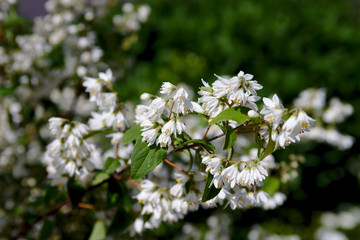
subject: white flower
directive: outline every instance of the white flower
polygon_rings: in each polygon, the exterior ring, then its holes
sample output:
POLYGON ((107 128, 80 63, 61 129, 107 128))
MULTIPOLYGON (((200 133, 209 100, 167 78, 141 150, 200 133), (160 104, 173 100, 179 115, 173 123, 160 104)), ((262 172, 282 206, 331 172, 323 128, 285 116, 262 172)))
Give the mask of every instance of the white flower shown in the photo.
POLYGON ((146 117, 151 120, 154 121, 158 121, 159 118, 160 120, 161 113, 162 115, 166 107, 166 100, 159 97, 157 97, 150 103, 149 107, 146 108, 144 114, 146 114, 146 117))
POLYGON ((157 137, 158 132, 158 128, 154 128, 152 129, 148 129, 142 132, 141 136, 143 137, 142 141, 145 142, 145 141, 148 142, 148 146, 152 145, 155 141, 157 137))
POLYGON ((175 133, 176 135, 176 123, 174 119, 170 119, 170 121, 169 121, 163 126, 161 132, 162 130, 162 133, 167 135, 170 136, 170 135, 175 133))
POLYGON ((169 135, 162 133, 158 138, 156 142, 157 145, 161 144, 159 145, 162 147, 166 147, 171 143, 171 139, 169 135))
POLYGON ((80 146, 80 139, 78 137, 71 133, 68 137, 64 144, 65 148, 76 148, 80 146))
POLYGON ((75 127, 72 128, 72 133, 76 136, 80 138, 81 138, 87 134, 88 134, 89 130, 89 127, 87 125, 80 123, 76 123, 75 127))
POLYGON ((252 96, 248 94, 250 93, 246 93, 245 96, 245 100, 243 105, 246 107, 247 107, 255 111, 258 111, 258 106, 254 103, 260 99, 260 97, 258 96, 252 96))
POLYGON ((339 123, 343 122, 346 118, 352 114, 354 109, 353 109, 352 105, 343 103, 337 98, 332 98, 330 101, 330 105, 328 109, 323 113, 323 120, 327 123, 339 123))
POLYGON ((147 119, 146 119, 140 123, 141 128, 142 126, 142 131, 145 131, 153 128, 157 125, 153 124, 155 123, 147 119))
POLYGON ((299 94, 299 97, 294 100, 294 105, 298 107, 301 107, 306 110, 310 110, 314 109, 315 111, 316 117, 317 115, 318 117, 325 105, 326 97, 326 89, 322 88, 318 89, 310 88, 303 91, 299 94))
POLYGON ((297 142, 301 139, 300 138, 299 134, 304 132, 305 131, 309 131, 309 127, 314 127, 315 125, 315 120, 311 118, 302 110, 300 110, 297 115, 295 114, 294 114, 286 121, 282 127, 282 129, 279 133, 276 141, 279 146, 283 147, 287 145, 291 142, 297 142))
POLYGON ((204 110, 197 102, 193 102, 193 100, 191 103, 193 107, 193 110, 198 113, 203 114, 204 114, 205 111, 204 110))
MULTIPOLYGON (((201 96, 198 101, 199 103, 203 103, 202 106, 202 107, 209 115, 213 115, 212 113, 214 112, 219 105, 220 104, 220 100, 211 93, 204 91, 203 92, 202 98, 201 96)), ((201 92, 200 93, 201 95, 201 92)))
POLYGON ((175 171, 174 176, 176 180, 176 182, 180 183, 178 184, 184 184, 182 185, 186 184, 186 183, 189 179, 188 175, 178 172, 176 172, 175 171))
POLYGON ((107 137, 111 137, 112 139, 111 138, 111 143, 114 145, 119 145, 121 142, 122 136, 123 138, 123 133, 119 132, 118 133, 114 133, 106 135, 107 137))
POLYGON ((266 98, 264 96, 263 100, 264 104, 264 108, 260 111, 260 114, 264 115, 264 119, 269 123, 273 125, 273 129, 276 129, 279 125, 282 119, 283 107, 277 95, 275 94, 274 94, 272 99, 266 98))
POLYGON ((180 198, 178 197, 180 197, 185 193, 185 189, 183 184, 178 183, 174 185, 170 188, 170 193, 172 196, 180 198))
POLYGON ((75 173, 77 168, 76 163, 73 161, 69 161, 65 166, 65 170, 69 175, 70 177, 74 176, 75 173))
POLYGON ((135 232, 139 234, 143 231, 144 227, 144 222, 142 218, 137 218, 134 222, 133 227, 135 232))
POLYGON ((252 74, 244 74, 244 72, 242 71, 240 71, 237 76, 240 82, 244 87, 248 93, 250 93, 254 95, 257 95, 256 91, 261 89, 264 87, 258 83, 257 82, 256 80, 252 80, 253 76, 252 74))
POLYGON ((171 208, 176 212, 183 215, 187 214, 187 213, 189 209, 189 205, 187 201, 183 198, 176 198, 172 201, 171 206, 171 208))
POLYGON ((105 121, 105 123, 107 127, 111 127, 115 130, 124 130, 126 126, 125 117, 121 111, 117 111, 119 112, 105 112, 106 116, 105 121))
POLYGON ((165 95, 169 95, 174 92, 177 88, 172 84, 168 82, 163 82, 162 87, 161 85, 160 93, 165 95))
POLYGON ((61 118, 55 117, 53 117, 49 119, 49 128, 51 132, 53 135, 57 135, 61 134, 62 128, 64 126, 62 126, 65 121, 66 120, 61 118))
POLYGON ((213 184, 216 188, 220 188, 224 186, 228 185, 227 178, 226 180, 223 174, 217 174, 219 175, 215 175, 213 179, 211 184, 213 184))
POLYGON ((185 114, 193 111, 193 106, 191 102, 188 98, 188 94, 184 88, 179 88, 176 92, 173 98, 174 102, 173 108, 173 112, 178 114, 180 113, 185 114))
POLYGON ((106 72, 106 73, 101 72, 98 74, 99 78, 103 80, 106 84, 111 84, 113 80, 113 77, 111 69, 108 69, 106 72))
POLYGON ((315 127, 315 120, 310 117, 302 110, 300 110, 299 115, 298 113, 297 119, 300 125, 301 130, 304 131, 309 131, 309 127, 315 127))
POLYGON ((198 209, 200 202, 200 196, 195 193, 194 191, 190 190, 190 192, 186 195, 185 200, 186 201, 187 201, 189 206, 189 210, 193 211, 198 209))
POLYGON ((56 157, 61 156, 58 154, 60 154, 62 147, 63 144, 61 140, 60 139, 56 139, 50 143, 47 147, 47 151, 51 156, 56 157))
POLYGON ((229 184, 231 188, 233 188, 240 183, 240 173, 237 164, 234 164, 232 165, 221 172, 221 176, 222 175, 224 179, 226 179, 229 184))
POLYGON ((91 101, 95 102, 97 98, 99 93, 101 93, 102 89, 102 85, 100 81, 97 79, 88 77, 84 77, 85 81, 84 81, 83 85, 86 89, 87 90, 85 91, 90 93, 90 101, 91 101))
POLYGON ((184 123, 182 122, 180 118, 177 118, 176 121, 176 128, 177 134, 181 134, 182 132, 186 131, 186 127, 184 123))
POLYGON ((250 186, 256 184, 263 181, 268 175, 268 173, 266 169, 262 165, 262 161, 259 161, 253 160, 246 163, 246 164, 245 168, 240 172, 239 177, 239 181, 241 185, 246 186, 250 186))
POLYGON ((100 109, 100 110, 112 112, 115 108, 117 103, 117 94, 115 93, 100 93, 98 97, 96 102, 100 109))
POLYGON ((240 85, 240 84, 237 78, 232 78, 228 79, 215 75, 215 76, 219 78, 213 84, 213 93, 217 98, 221 98, 232 93, 233 92, 237 90, 240 85))
POLYGON ((206 170, 206 172, 210 171, 211 174, 215 176, 219 175, 222 163, 222 159, 218 157, 214 156, 216 157, 209 156, 206 156, 202 159, 202 163, 206 165, 207 165, 205 172, 206 170))
POLYGON ((231 94, 230 93, 228 97, 229 103, 235 104, 233 105, 235 106, 244 106, 246 102, 246 98, 245 93, 242 88, 241 90, 236 91, 231 94))
POLYGON ((91 130, 99 130, 105 128, 106 124, 106 119, 108 114, 107 113, 103 113, 91 112, 92 119, 89 119, 89 125, 91 130))
POLYGON ((265 97, 264 96, 263 101, 266 107, 268 107, 272 109, 282 109, 284 108, 280 101, 280 100, 276 94, 274 94, 272 98, 273 99, 270 99, 265 97))

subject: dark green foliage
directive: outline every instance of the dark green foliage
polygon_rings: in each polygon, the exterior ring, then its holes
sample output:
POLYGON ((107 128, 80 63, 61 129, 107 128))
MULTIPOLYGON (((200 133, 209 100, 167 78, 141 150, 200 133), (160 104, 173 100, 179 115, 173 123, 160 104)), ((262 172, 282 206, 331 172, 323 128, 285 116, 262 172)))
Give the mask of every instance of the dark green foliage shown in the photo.
POLYGON ((151 147, 147 146, 148 142, 142 142, 142 138, 139 138, 136 143, 131 157, 131 179, 140 179, 154 169, 158 165, 162 162, 165 156, 167 149, 152 145, 151 147))
POLYGON ((110 158, 107 158, 106 162, 105 162, 103 171, 108 174, 112 174, 120 165, 119 161, 113 158, 109 157, 110 158))
POLYGON ((140 125, 134 125, 124 133, 124 135, 122 139, 122 144, 127 144, 137 139, 141 134, 141 129, 140 125))
POLYGON ((218 195, 218 194, 221 190, 221 188, 216 189, 212 182, 214 176, 212 174, 208 173, 204 191, 202 198, 202 202, 205 202, 212 199, 213 198, 218 195))

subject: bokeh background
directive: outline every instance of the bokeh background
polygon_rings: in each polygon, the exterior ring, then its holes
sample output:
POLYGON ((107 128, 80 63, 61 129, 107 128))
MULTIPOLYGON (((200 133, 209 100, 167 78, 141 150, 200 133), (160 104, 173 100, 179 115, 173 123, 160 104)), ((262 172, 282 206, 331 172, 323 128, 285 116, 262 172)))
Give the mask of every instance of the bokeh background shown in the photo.
MULTIPOLYGON (((359 139, 360 133, 360 2, 356 0, 289 0, 263 1, 243 0, 239 1, 191 0, 154 0, 147 2, 151 8, 151 13, 147 22, 142 25, 137 42, 125 51, 133 57, 133 65, 124 71, 121 79, 115 83, 121 98, 139 102, 139 95, 144 92, 156 94, 162 82, 184 83, 196 89, 201 85, 201 78, 210 81, 216 80, 213 74, 236 74, 240 70, 254 74, 256 80, 264 86, 260 93, 266 97, 276 92, 286 105, 290 105, 292 100, 303 90, 310 87, 325 88, 327 93, 327 99, 335 96, 354 106, 354 114, 345 122, 338 126, 339 131, 359 139)), ((328 145, 311 142, 274 153, 276 158, 288 158, 290 153, 301 154, 306 152, 306 162, 300 168, 299 177, 290 183, 287 190, 288 198, 284 205, 276 210, 266 211, 255 209, 244 211, 227 211, 231 217, 230 235, 235 239, 246 239, 253 224, 262 224, 268 231, 280 234, 296 234, 305 239, 313 239, 315 230, 319 227, 319 216, 326 211, 336 212, 349 207, 360 205, 360 143, 356 140, 351 150, 341 151, 328 145)), ((111 68, 126 66, 118 56, 125 49, 120 49, 116 38, 106 32, 110 26, 99 24, 99 42, 106 47, 104 59, 112 59, 111 68)), ((166 224, 147 237, 157 239, 171 239, 183 230, 182 223, 166 224)), ((187 215, 184 220, 194 223, 199 229, 205 228, 204 219, 213 214, 209 209, 187 215)), ((20 12, 29 19, 40 13, 26 6, 30 1, 22 0, 20 8, 20 12)), ((360 239, 360 231, 359 227, 345 231, 349 239, 360 239)), ((32 6, 41 9, 41 0, 32 6)))

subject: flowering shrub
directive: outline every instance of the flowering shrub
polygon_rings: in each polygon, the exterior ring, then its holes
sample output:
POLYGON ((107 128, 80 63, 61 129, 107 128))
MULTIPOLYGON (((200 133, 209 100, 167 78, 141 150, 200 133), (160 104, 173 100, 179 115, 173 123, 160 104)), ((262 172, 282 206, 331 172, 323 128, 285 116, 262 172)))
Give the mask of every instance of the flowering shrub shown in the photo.
POLYGON ((102 184, 113 175, 117 179, 123 179, 126 172, 130 170, 130 183, 138 187, 140 191, 135 197, 141 205, 141 215, 150 217, 146 220, 141 216, 135 220, 134 231, 140 233, 145 229, 157 228, 162 221, 174 222, 182 218, 190 211, 196 211, 200 205, 206 208, 212 208, 224 205, 233 209, 260 206, 266 209, 272 209, 284 202, 286 196, 276 190, 280 185, 273 187, 278 178, 270 176, 270 171, 276 167, 275 161, 271 154, 278 148, 284 148, 292 142, 298 142, 302 133, 315 126, 315 120, 310 117, 299 107, 290 111, 284 108, 276 94, 271 99, 264 97, 261 112, 256 103, 262 98, 256 94, 263 86, 253 79, 253 75, 240 71, 238 75, 230 78, 217 76, 217 80, 211 85, 203 80, 204 86, 200 88, 198 101, 192 101, 188 92, 184 87, 178 87, 168 82, 163 83, 160 90, 163 97, 147 94, 140 96, 145 103, 136 106, 135 117, 124 115, 124 103, 118 101, 119 97, 113 89, 112 82, 112 72, 110 69, 95 78, 86 77, 83 84, 90 96, 90 101, 95 102, 98 110, 91 113, 88 125, 56 117, 50 118, 50 129, 56 139, 48 145, 45 157, 48 175, 53 186, 65 187, 71 179, 87 186, 95 176, 96 169, 108 174, 103 177, 102 184), (112 154, 106 159, 87 138, 103 132, 109 133, 106 137, 111 138, 112 154), (150 174, 162 161, 178 170, 174 175, 175 183, 170 176, 164 179, 157 174, 150 174), (246 151, 243 146, 236 146, 237 138, 239 134, 246 134, 247 148, 252 146, 251 138, 258 147, 246 151), (204 130, 201 125, 191 126, 195 116, 203 118, 208 124, 204 130), (211 127, 217 135, 207 138, 211 127), (200 135, 204 132, 202 138, 193 138, 200 135), (214 140, 220 140, 224 140, 213 144, 214 140), (134 119, 135 125, 128 120, 134 119), (174 162, 180 162, 181 166, 174 162))
MULTIPOLYGON (((253 75, 241 71, 234 77, 215 75, 216 80, 203 80, 197 96, 191 87, 184 84, 175 85, 163 81, 158 95, 144 93, 140 96, 141 104, 136 105, 122 96, 115 83, 131 68, 135 59, 128 50, 136 43, 141 25, 147 21, 150 10, 149 5, 126 3, 121 5, 114 1, 85 1, 49 0, 46 4, 48 15, 36 18, 30 32, 25 21, 15 13, 16 1, 8 0, 0 3, 0 76, 0 173, 4 178, 1 183, 9 184, 2 194, 4 208, 0 208, 0 235, 14 239, 24 237, 44 239, 54 237, 69 238, 75 229, 92 239, 103 239, 107 237, 131 237, 143 235, 146 230, 155 231, 167 224, 175 224, 193 212, 203 209, 229 209, 236 211, 253 208, 274 209, 285 203, 287 184, 298 177, 298 167, 306 161, 304 155, 290 155, 290 159, 274 158, 274 151, 287 151, 290 144, 312 140, 329 144, 343 150, 351 148, 354 143, 354 137, 339 133, 336 126, 353 113, 353 107, 335 98, 331 99, 329 107, 325 108, 326 94, 324 89, 308 89, 301 92, 291 108, 286 108, 276 93, 269 98, 261 95, 262 82, 255 80, 253 75), (110 49, 120 49, 121 57, 110 49)), ((214 212, 206 221, 210 227, 207 237, 218 235, 230 227, 226 214, 214 212)), ((201 234, 189 223, 184 223, 183 231, 197 239, 201 234)), ((258 239, 256 233, 264 230, 255 225, 249 233, 250 239, 258 239)), ((323 235, 320 229, 316 234, 323 235)))

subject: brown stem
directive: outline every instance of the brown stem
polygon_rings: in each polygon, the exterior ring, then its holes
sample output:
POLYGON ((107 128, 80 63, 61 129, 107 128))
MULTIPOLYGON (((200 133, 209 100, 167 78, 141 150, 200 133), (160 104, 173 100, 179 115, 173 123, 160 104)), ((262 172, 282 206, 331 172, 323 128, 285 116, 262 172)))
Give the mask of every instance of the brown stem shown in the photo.
POLYGON ((91 204, 85 203, 80 202, 79 204, 78 202, 78 207, 81 208, 93 210, 95 210, 95 206, 91 204))
POLYGON ((208 133, 211 126, 212 125, 208 125, 207 129, 202 139, 202 140, 206 140, 205 139, 208 133))
POLYGON ((248 133, 254 133, 260 131, 265 130, 267 129, 259 129, 255 130, 242 132, 236 132, 237 134, 248 133))
POLYGON ((188 173, 177 165, 171 162, 165 158, 164 160, 163 158, 164 163, 165 161, 166 163, 180 171, 186 175, 188 175, 188 173))
POLYGON ((174 106, 175 101, 173 101, 171 107, 170 106, 170 111, 168 119, 170 120, 170 118, 172 114, 172 110, 174 106))
POLYGON ((121 180, 133 185, 137 187, 140 187, 140 184, 137 182, 131 179, 124 178, 121 176, 115 173, 114 172, 113 177, 119 180, 121 180))

